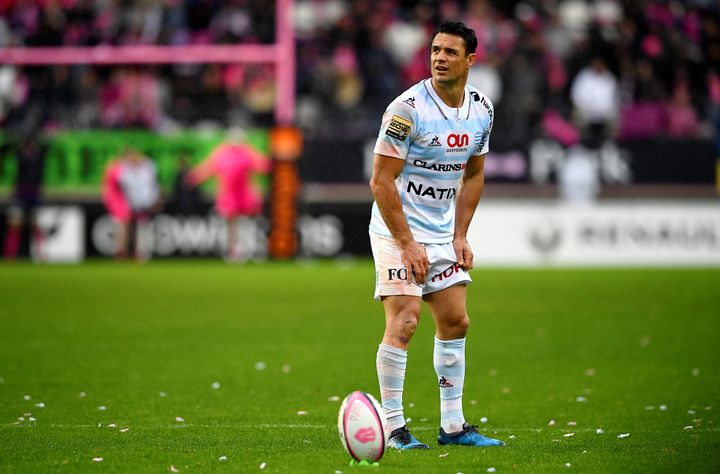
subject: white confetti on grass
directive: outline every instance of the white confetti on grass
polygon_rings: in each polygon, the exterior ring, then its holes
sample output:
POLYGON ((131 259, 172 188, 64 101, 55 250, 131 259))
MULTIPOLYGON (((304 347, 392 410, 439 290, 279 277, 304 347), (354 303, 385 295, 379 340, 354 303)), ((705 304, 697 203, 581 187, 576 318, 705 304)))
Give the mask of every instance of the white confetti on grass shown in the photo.
POLYGON ((107 409, 107 407, 103 405, 99 406, 97 408, 98 411, 106 411, 107 409))
POLYGON ((596 372, 596 369, 592 368, 587 368, 585 372, 585 375, 589 377, 595 376, 596 372))
POLYGON ((660 411, 666 411, 668 409, 667 405, 660 405, 659 408, 660 411))
POLYGON ((405 423, 408 423, 412 422, 412 418, 411 417, 407 417, 405 421, 407 422, 405 423))
POLYGON ((307 415, 307 411, 303 410, 299 410, 297 413, 297 415, 302 416, 307 415))
POLYGON ((172 472, 175 473, 179 472, 179 470, 173 465, 171 465, 169 469, 171 473, 172 472))
POLYGON ((110 428, 115 428, 118 426, 114 423, 110 423, 112 424, 108 424, 107 427, 110 428))
POLYGON ((604 430, 601 428, 597 428, 596 430, 596 434, 604 434, 604 430))
POLYGON ((181 423, 185 422, 184 418, 179 416, 176 416, 175 419, 175 421, 181 423))
POLYGON ((441 458, 445 458, 448 457, 449 453, 447 452, 446 453, 442 453, 437 457, 441 458))
POLYGON ((218 458, 219 461, 223 462, 227 461, 227 456, 223 455, 218 458))
POLYGON ((568 462, 567 464, 566 462, 564 466, 567 468, 571 468, 572 467, 571 463, 568 462))
POLYGON ((45 403, 41 402, 37 403, 34 405, 39 408, 43 408, 45 407, 45 403))
POLYGON ((653 406, 645 406, 645 410, 650 411, 654 410, 656 408, 653 406))
POLYGON ((79 397, 80 398, 85 398, 87 396, 86 392, 82 391, 81 392, 80 391, 78 395, 79 397))
POLYGON ((211 388, 215 390, 216 390, 220 389, 221 385, 219 382, 214 382, 211 384, 211 388))
POLYGON ((254 366, 256 370, 261 371, 261 370, 265 370, 266 368, 267 367, 265 362, 263 361, 258 361, 254 366))
POLYGON ((621 439, 626 438, 630 436, 630 433, 622 433, 617 436, 617 437, 621 439))
POLYGON ((28 420, 30 423, 34 423, 36 422, 36 418, 34 417, 29 417, 28 420))
POLYGON ((259 467, 260 470, 264 470, 266 468, 267 464, 264 462, 260 464, 259 467))
POLYGON ((31 395, 27 395, 27 394, 23 396, 23 399, 26 401, 28 401, 32 399, 31 395))
POLYGON ((166 392, 161 391, 161 392, 158 393, 159 397, 164 398, 166 398, 168 396, 166 392))
POLYGON ((510 434, 509 439, 516 439, 516 436, 515 435, 511 435, 510 434))
POLYGON ((694 427, 692 425, 688 425, 683 428, 686 430, 692 430, 694 427))
POLYGON ((691 415, 697 414, 696 413, 696 411, 691 409, 686 412, 691 415))
POLYGON ((119 430, 119 432, 124 433, 129 431, 129 428, 123 428, 119 430))
POLYGON ((408 406, 411 408, 414 408, 415 407, 415 403, 413 402, 409 402, 408 406))
POLYGON ((698 376, 700 373, 700 369, 698 368, 693 368, 691 372, 691 375, 694 376, 698 376))
POLYGON ((480 422, 484 424, 488 422, 488 418, 483 416, 483 417, 480 418, 480 422))
POLYGON ((555 426, 556 422, 554 419, 550 419, 552 420, 549 420, 548 425, 549 426, 555 426))
POLYGON ((496 472, 496 468, 494 467, 490 467, 485 470, 489 473, 493 473, 496 472))
POLYGON ((287 374, 288 373, 292 370, 291 369, 290 365, 286 364, 282 366, 282 372, 287 374))
POLYGON ((573 421, 569 421, 567 424, 567 426, 573 427, 577 426, 577 422, 573 421))
POLYGON ((572 437, 576 434, 574 433, 567 433, 563 434, 563 437, 572 437))
POLYGON ((105 459, 101 457, 95 457, 91 460, 94 462, 101 462, 105 459))
POLYGON ((339 401, 340 399, 340 397, 336 395, 335 395, 328 397, 328 401, 335 402, 339 401))
POLYGON ((580 403, 582 403, 587 402, 587 398, 583 396, 578 396, 577 398, 576 396, 576 401, 580 403))

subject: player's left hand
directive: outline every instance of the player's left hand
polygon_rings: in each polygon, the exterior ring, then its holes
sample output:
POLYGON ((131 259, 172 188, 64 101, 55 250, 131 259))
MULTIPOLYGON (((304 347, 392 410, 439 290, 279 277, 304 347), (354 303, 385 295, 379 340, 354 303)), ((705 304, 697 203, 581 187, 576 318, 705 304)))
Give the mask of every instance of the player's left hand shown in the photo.
POLYGON ((456 255, 457 263, 463 270, 467 271, 472 269, 473 267, 474 256, 470 246, 466 238, 457 238, 453 241, 453 245, 456 255))

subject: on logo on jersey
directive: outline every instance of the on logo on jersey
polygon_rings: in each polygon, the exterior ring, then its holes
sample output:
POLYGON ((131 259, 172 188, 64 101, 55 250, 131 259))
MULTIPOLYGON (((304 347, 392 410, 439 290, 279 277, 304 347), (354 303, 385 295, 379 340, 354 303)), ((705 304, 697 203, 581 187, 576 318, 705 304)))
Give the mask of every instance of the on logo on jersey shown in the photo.
POLYGON ((466 134, 460 134, 452 133, 447 136, 447 144, 446 153, 463 153, 467 152, 467 148, 469 144, 469 136, 466 134))
POLYGON ((447 140, 448 146, 452 148, 457 147, 466 147, 469 143, 469 138, 467 134, 456 134, 452 133, 454 134, 449 134, 447 140))

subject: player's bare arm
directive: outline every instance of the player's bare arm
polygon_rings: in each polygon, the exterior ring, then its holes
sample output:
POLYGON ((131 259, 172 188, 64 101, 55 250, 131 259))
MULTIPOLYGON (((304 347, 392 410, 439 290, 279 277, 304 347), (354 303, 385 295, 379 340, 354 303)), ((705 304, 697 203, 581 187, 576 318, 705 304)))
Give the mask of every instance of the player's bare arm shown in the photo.
POLYGON ((466 237, 469 226, 484 189, 484 164, 485 154, 478 156, 473 156, 468 160, 457 195, 456 206, 454 237, 453 244, 457 257, 458 264, 465 270, 470 270, 473 266, 473 254, 466 237))
POLYGON ((405 162, 399 159, 375 153, 374 157, 373 172, 370 184, 373 195, 384 221, 393 237, 401 250, 403 263, 408 270, 408 274, 413 274, 418 285, 424 283, 429 263, 424 247, 415 241, 403 213, 401 200, 394 181, 402 171, 405 162))

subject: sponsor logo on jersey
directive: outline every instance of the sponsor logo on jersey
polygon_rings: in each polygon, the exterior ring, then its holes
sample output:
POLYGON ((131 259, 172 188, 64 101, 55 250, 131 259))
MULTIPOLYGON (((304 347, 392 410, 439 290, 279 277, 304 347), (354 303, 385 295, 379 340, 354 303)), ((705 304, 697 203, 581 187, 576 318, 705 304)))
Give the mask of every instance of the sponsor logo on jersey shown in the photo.
POLYGON ((462 134, 452 133, 447 136, 447 146, 446 153, 463 153, 467 152, 469 143, 469 136, 466 134, 462 134))
POLYGON ((454 171, 463 171, 466 167, 466 163, 430 163, 426 161, 417 159, 413 163, 415 166, 423 168, 428 170, 441 172, 454 171))
POLYGON ((397 115, 393 115, 385 135, 395 138, 399 140, 404 140, 408 135, 410 131, 412 124, 410 121, 397 115))
POLYGON ((406 99, 402 102, 412 107, 413 108, 415 108, 415 99, 414 97, 410 97, 406 99))
POLYGON ((483 133, 478 144, 476 149, 476 153, 478 153, 482 151, 482 150, 485 146, 489 137, 490 131, 485 131, 487 132, 483 133))
POLYGON ((442 144, 440 141, 438 136, 436 135, 435 134, 429 145, 430 146, 442 146, 442 144))
POLYGON ((474 101, 480 101, 480 97, 478 93, 473 91, 472 93, 471 91, 471 96, 474 101))
POLYGON ((480 101, 483 106, 485 107, 490 118, 492 123, 494 115, 494 113, 489 104, 486 100, 485 97, 482 97, 480 101))
POLYGON ((455 197, 457 188, 452 187, 450 188, 439 188, 428 185, 424 185, 421 183, 416 183, 412 181, 408 181, 406 192, 415 194, 422 197, 429 197, 437 200, 448 199, 452 199, 455 197))

